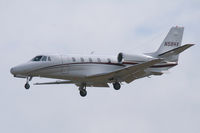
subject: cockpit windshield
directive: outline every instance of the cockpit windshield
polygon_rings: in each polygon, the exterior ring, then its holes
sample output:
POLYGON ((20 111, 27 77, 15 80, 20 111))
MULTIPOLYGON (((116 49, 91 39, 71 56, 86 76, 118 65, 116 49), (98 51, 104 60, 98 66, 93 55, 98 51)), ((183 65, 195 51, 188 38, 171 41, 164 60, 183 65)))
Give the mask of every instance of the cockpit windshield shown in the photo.
POLYGON ((42 61, 46 61, 47 59, 46 55, 45 57, 44 55, 42 58, 42 61))
POLYGON ((40 61, 42 57, 43 56, 37 56, 33 58, 32 61, 40 61))
POLYGON ((51 58, 48 56, 49 57, 45 56, 38 56, 34 57, 31 61, 51 61, 51 58))

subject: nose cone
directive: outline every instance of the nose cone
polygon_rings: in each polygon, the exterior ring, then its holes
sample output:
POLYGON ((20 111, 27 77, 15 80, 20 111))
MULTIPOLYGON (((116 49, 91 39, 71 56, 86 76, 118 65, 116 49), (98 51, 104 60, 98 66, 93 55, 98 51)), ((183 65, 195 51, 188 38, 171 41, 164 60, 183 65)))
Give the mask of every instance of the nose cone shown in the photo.
POLYGON ((11 74, 15 75, 15 68, 11 68, 10 71, 11 74))
POLYGON ((23 65, 19 65, 11 68, 10 71, 11 74, 15 76, 13 77, 21 77, 26 76, 27 72, 27 70, 26 65, 22 64, 23 65))
POLYGON ((15 76, 19 74, 20 74, 20 72, 18 68, 19 67, 13 67, 10 69, 10 73, 15 76))

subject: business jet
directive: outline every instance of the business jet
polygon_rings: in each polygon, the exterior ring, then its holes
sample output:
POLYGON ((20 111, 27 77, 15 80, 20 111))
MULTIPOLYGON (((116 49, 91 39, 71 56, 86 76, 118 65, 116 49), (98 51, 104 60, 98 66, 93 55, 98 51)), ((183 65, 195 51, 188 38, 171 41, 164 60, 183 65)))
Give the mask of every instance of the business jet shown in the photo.
POLYGON ((195 44, 186 44, 181 46, 184 27, 180 27, 176 26, 171 28, 164 40, 161 44, 157 51, 151 53, 147 53, 139 55, 120 53, 115 57, 98 56, 90 55, 86 56, 78 55, 39 55, 24 64, 13 67, 10 71, 15 77, 20 78, 26 78, 25 88, 28 89, 30 88, 29 82, 31 81, 33 77, 40 77, 58 79, 54 82, 36 83, 33 85, 66 84, 74 84, 79 87, 80 96, 85 97, 87 94, 86 87, 109 87, 109 84, 112 84, 115 90, 120 90, 122 82, 129 83, 137 79, 154 75, 161 75, 174 66, 178 65, 178 60, 179 54, 195 44))

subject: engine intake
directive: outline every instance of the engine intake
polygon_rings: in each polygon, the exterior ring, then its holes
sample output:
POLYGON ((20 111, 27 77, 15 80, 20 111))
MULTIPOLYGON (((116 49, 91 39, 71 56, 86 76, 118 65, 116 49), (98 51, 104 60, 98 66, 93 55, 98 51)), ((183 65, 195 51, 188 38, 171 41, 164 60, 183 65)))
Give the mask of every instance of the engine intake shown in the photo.
POLYGON ((122 63, 123 61, 123 53, 119 53, 117 58, 119 63, 122 63))

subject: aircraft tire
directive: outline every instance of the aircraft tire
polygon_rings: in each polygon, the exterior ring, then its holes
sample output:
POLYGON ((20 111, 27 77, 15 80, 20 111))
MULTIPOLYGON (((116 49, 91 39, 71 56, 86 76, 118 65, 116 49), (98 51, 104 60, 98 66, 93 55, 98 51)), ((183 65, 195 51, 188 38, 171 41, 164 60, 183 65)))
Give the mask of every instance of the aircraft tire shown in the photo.
POLYGON ((24 89, 29 89, 30 87, 30 86, 27 82, 24 87, 26 88, 24 89))
POLYGON ((120 83, 119 82, 115 82, 114 84, 113 82, 113 87, 115 90, 119 90, 121 87, 120 83))
POLYGON ((87 95, 87 91, 85 90, 80 90, 80 96, 85 97, 87 95))

